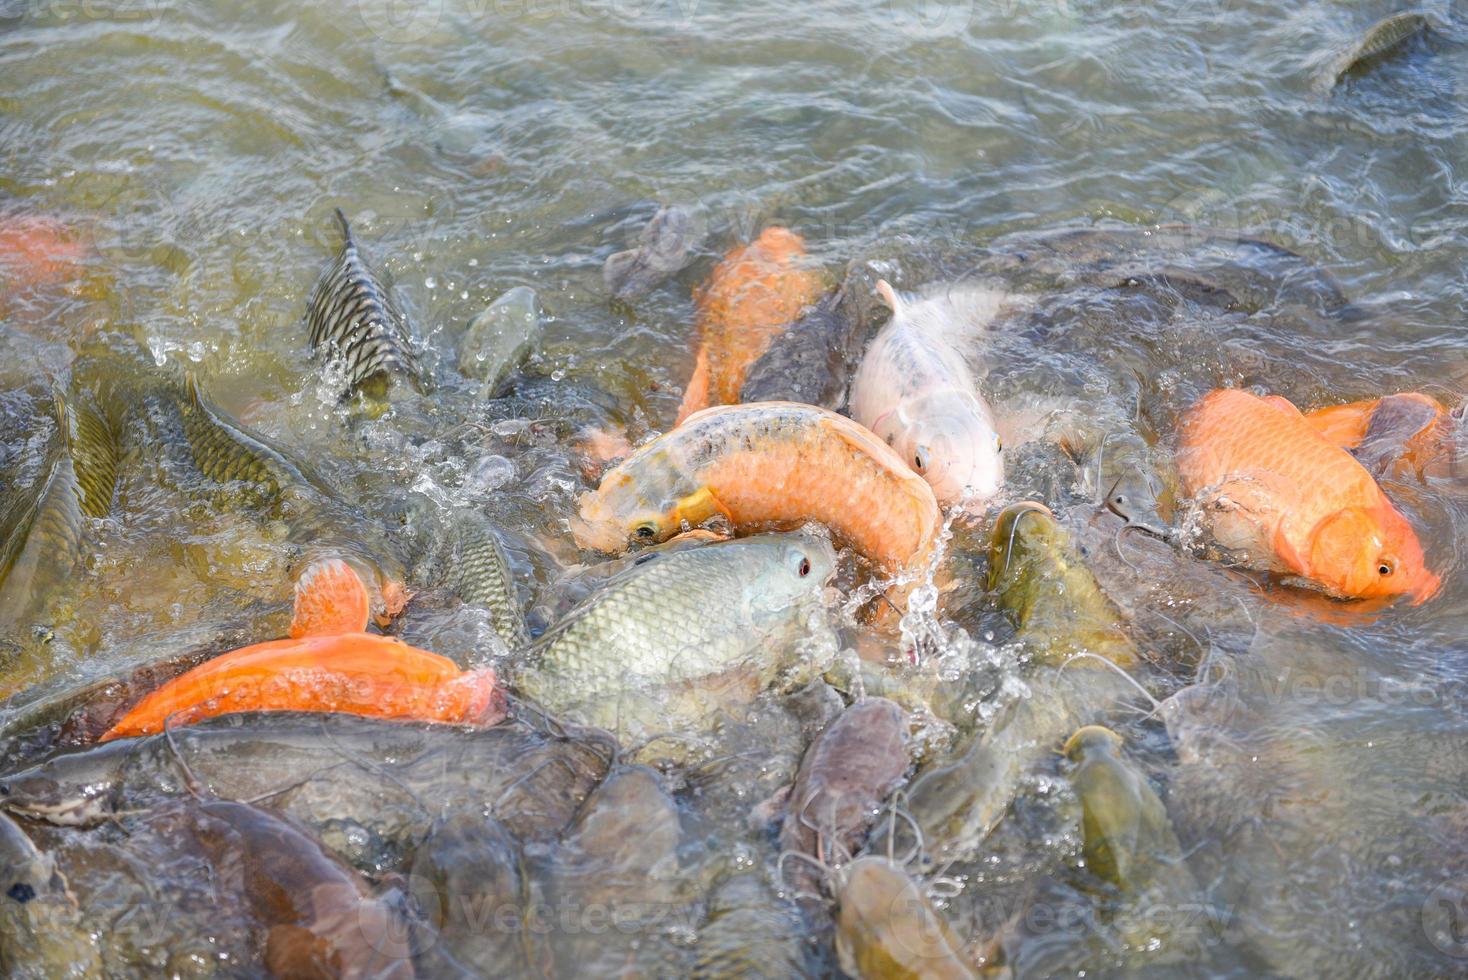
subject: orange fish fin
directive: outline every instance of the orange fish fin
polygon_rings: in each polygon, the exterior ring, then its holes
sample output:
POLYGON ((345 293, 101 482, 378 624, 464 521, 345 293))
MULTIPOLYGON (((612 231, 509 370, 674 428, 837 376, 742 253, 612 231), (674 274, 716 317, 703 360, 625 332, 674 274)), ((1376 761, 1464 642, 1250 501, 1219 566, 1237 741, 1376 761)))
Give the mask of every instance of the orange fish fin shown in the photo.
POLYGON ((711 489, 705 486, 677 501, 674 506, 677 519, 692 526, 696 526, 713 517, 720 516, 733 524, 733 513, 721 502, 711 489))
POLYGON ((1273 537, 1273 547, 1275 554, 1281 563, 1288 569, 1302 575, 1309 576, 1310 570, 1304 562, 1298 551, 1286 536, 1284 529, 1285 522, 1280 520, 1273 537))
POLYGON ((295 610, 290 629, 290 637, 329 636, 366 631, 370 612, 370 596, 359 576, 347 563, 339 559, 328 559, 314 563, 302 573, 295 586, 295 610))
POLYGON ((679 425, 692 414, 709 406, 710 390, 710 372, 707 345, 700 347, 693 373, 685 390, 676 420, 674 425, 679 425))

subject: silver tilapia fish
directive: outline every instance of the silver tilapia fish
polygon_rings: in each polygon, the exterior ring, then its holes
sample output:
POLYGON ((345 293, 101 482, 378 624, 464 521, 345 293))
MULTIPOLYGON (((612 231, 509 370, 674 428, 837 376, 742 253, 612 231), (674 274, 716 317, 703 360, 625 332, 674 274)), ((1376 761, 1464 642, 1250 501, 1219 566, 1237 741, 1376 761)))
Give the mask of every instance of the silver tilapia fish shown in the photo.
POLYGON ((615 577, 539 638, 523 657, 515 686, 555 715, 641 738, 654 733, 701 730, 721 706, 748 702, 769 685, 790 660, 797 642, 809 633, 813 617, 823 612, 824 584, 834 571, 835 554, 829 540, 801 534, 769 534, 682 550, 656 552, 615 577))
POLYGON ((336 215, 345 241, 332 264, 322 273, 307 302, 306 317, 312 350, 323 356, 333 368, 344 372, 348 395, 368 386, 374 394, 383 394, 391 375, 401 375, 421 389, 423 383, 407 319, 393 298, 386 279, 371 266, 356 243, 345 215, 337 208, 336 215))

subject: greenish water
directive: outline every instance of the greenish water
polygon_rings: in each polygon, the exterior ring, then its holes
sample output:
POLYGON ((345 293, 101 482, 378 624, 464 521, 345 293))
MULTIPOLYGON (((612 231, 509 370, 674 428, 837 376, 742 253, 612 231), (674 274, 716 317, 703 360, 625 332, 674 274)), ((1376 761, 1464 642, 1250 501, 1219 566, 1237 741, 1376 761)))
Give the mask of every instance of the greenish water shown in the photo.
MULTIPOLYGON (((210 4, 154 0, 0 0, 0 216, 55 216, 89 245, 78 277, 0 304, 0 406, 7 494, 32 485, 49 441, 47 388, 96 337, 130 336, 163 368, 192 370, 218 405, 314 466, 364 512, 386 522, 407 493, 484 512, 502 531, 535 627, 564 609, 561 567, 579 563, 564 523, 588 481, 572 442, 584 425, 626 431, 634 442, 671 426, 697 343, 690 294, 722 252, 774 222, 799 231, 834 283, 867 257, 896 263, 947 241, 978 247, 1004 235, 1078 225, 1202 224, 1280 243, 1328 273, 1353 305, 1350 317, 1272 308, 1224 315, 1063 298, 1046 323, 993 341, 986 383, 999 414, 1050 438, 1067 425, 1120 439, 1160 466, 1178 410, 1220 383, 1263 386, 1306 408, 1405 390, 1428 390, 1455 407, 1468 387, 1468 17, 1442 3, 1436 33, 1324 97, 1311 82, 1389 4, 932 0, 791 4, 702 0, 559 0, 210 4), (338 206, 392 279, 425 348, 434 390, 401 396, 377 419, 341 404, 310 360, 302 318, 305 296, 338 244, 330 212, 338 206), (547 314, 543 343, 505 399, 489 403, 453 367, 463 327, 497 295, 532 286, 547 314), (698 206, 712 231, 693 265, 631 306, 610 303, 601 280, 605 257, 630 245, 658 202, 698 206)), ((1076 808, 1056 757, 1027 778, 1025 797, 976 859, 946 871, 941 911, 975 950, 1036 906, 1061 926, 1027 921, 1008 953, 1019 975, 1449 976, 1467 972, 1468 818, 1468 588, 1459 554, 1468 496, 1457 474, 1386 485, 1416 525, 1445 589, 1430 603, 1368 615, 1317 606, 1128 538, 1130 566, 1115 559, 1107 527, 1087 539, 1098 573, 1151 639, 1144 684, 1160 699, 1193 680, 1227 677, 1239 706, 1205 725, 1220 748, 1190 768, 1184 738, 1156 718, 1116 719, 1174 813, 1207 909, 1224 923, 1192 947, 1130 948, 1106 925, 1077 868, 1076 808)), ((173 460, 143 412, 112 516, 89 523, 82 563, 35 622, 18 624, 7 689, 65 690, 172 653, 281 635, 288 618, 293 550, 272 524, 180 493, 173 460)), ((779 785, 775 763, 727 789, 682 795, 687 882, 700 883, 716 859, 772 867, 778 848, 735 816, 779 785)), ((973 573, 941 622, 943 664, 1005 664, 1003 625, 973 573)), ((1084 516, 1096 479, 1031 445, 1011 463, 1009 497, 1035 496, 1084 516)), ((402 627, 412 643, 473 660, 490 634, 477 611, 426 602, 402 627)), ((749 726, 729 736, 740 750, 798 759, 802 733, 749 726)), ((699 897, 656 932, 674 950, 697 946, 699 897)), ((585 975, 609 973, 621 954, 603 951, 585 975)), ((829 939, 816 939, 816 962, 833 971, 829 939)))

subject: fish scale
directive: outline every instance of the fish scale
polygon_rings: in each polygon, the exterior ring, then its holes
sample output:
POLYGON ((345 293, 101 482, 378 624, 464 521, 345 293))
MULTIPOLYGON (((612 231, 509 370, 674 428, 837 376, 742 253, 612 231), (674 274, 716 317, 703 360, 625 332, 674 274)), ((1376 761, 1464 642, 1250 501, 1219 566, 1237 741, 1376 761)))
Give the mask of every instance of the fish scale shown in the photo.
POLYGON ((312 349, 345 372, 349 395, 373 379, 398 374, 406 377, 417 387, 420 382, 419 367, 413 349, 407 318, 396 304, 382 277, 373 269, 357 245, 345 216, 339 208, 335 213, 343 236, 342 248, 315 285, 307 303, 306 319, 312 349))
POLYGON ((511 651, 523 649, 529 641, 508 561, 498 540, 488 528, 471 524, 464 529, 458 542, 456 568, 456 592, 464 602, 484 608, 489 612, 493 628, 511 651))
POLYGON ((195 377, 190 374, 187 379, 188 400, 183 409, 183 425, 194 463, 207 478, 219 483, 239 481, 255 484, 272 496, 280 493, 283 488, 310 482, 295 464, 239 425, 226 417, 204 398, 195 377))
POLYGON ((772 678, 788 655, 790 645, 805 633, 808 613, 819 604, 823 585, 834 567, 834 552, 827 541, 803 535, 775 534, 662 553, 619 574, 539 638, 526 652, 516 686, 553 713, 576 712, 588 723, 610 728, 647 719, 627 717, 642 697, 656 703, 656 722, 675 721, 681 709, 668 703, 667 692, 704 680, 747 676, 754 694, 772 678), (798 575, 792 566, 802 557, 808 562, 806 575, 798 575))

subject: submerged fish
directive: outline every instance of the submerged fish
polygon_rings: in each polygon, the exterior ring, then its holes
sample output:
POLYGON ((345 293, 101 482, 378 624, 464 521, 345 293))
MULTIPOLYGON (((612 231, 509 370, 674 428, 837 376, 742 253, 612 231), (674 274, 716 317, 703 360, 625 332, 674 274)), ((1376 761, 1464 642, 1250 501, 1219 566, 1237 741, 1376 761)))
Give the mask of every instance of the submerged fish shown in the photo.
POLYGON ((1432 20, 1425 14, 1413 10, 1389 16, 1378 21, 1366 30, 1359 40, 1342 50, 1321 69, 1314 82, 1316 93, 1326 94, 1332 91, 1349 75, 1393 53, 1412 39, 1428 34, 1433 26, 1432 20))
POLYGON ((194 464, 207 479, 223 488, 243 485, 260 505, 268 507, 290 527, 290 539, 303 547, 308 559, 343 558, 362 571, 373 587, 374 615, 382 625, 404 609, 408 596, 400 563, 380 542, 382 534, 367 517, 341 501, 325 481, 306 464, 275 447, 206 399, 194 374, 185 376, 186 398, 180 407, 185 438, 194 464))
POLYGON ((360 251, 344 213, 338 208, 335 212, 343 237, 343 245, 331 265, 322 273, 307 302, 306 317, 312 350, 324 356, 331 367, 344 373, 347 395, 367 386, 382 394, 391 375, 402 375, 417 387, 422 382, 407 319, 392 297, 389 287, 360 251))
POLYGON ((603 267, 603 277, 607 290, 616 298, 624 301, 633 299, 647 292, 688 265, 703 242, 707 232, 706 224, 699 212, 683 204, 660 207, 639 234, 637 247, 609 255, 603 267))
POLYGON ((862 856, 837 872, 837 921, 835 943, 842 970, 856 980, 972 980, 979 975, 963 953, 963 943, 927 897, 921 884, 888 857, 862 856))
POLYGON ((919 295, 899 295, 886 281, 878 281, 877 290, 892 311, 892 318, 869 345, 851 385, 850 400, 852 417, 884 439, 908 465, 925 478, 942 504, 965 502, 979 506, 996 494, 1003 482, 1002 446, 990 407, 980 394, 965 352, 990 324, 1006 304, 1006 293, 972 283, 935 286, 919 295))
POLYGON ((1024 501, 1010 506, 1000 513, 991 536, 988 584, 1016 626, 1020 638, 1036 661, 1057 667, 1078 653, 1090 653, 1127 668, 1137 665, 1139 657, 1118 609, 1104 594, 1066 532, 1042 504, 1024 501))
POLYGON ((31 980, 81 980, 102 975, 101 950, 53 858, 41 851, 20 826, 8 817, 0 816, 0 968, 7 977, 31 980))
POLYGON ((35 216, 0 216, 0 292, 13 292, 29 287, 45 285, 60 281, 73 274, 86 255, 87 249, 63 223, 54 219, 35 216))
POLYGON ((1096 875, 1129 892, 1139 893, 1163 877, 1190 878, 1183 860, 1182 849, 1163 804, 1139 768, 1124 755, 1121 738, 1108 728, 1092 725, 1077 730, 1066 742, 1062 753, 1076 765, 1068 777, 1082 805, 1082 838, 1087 867, 1096 875))
POLYGON ((822 291, 822 277, 810 267, 802 238, 784 227, 770 226, 753 243, 731 250, 714 270, 696 297, 701 338, 694 372, 688 384, 677 418, 678 424, 705 407, 738 403, 747 371, 769 347, 774 337, 818 299, 822 291))
POLYGON ((213 864, 221 868, 238 867, 244 897, 261 928, 264 965, 273 976, 408 980, 414 977, 409 946, 390 906, 371 895, 364 879, 326 854, 319 844, 284 820, 258 807, 230 801, 206 801, 188 804, 191 832, 213 864))
POLYGON ((796 643, 811 632, 813 619, 822 615, 824 585, 834 572, 835 552, 825 539, 799 534, 772 534, 653 554, 617 575, 534 642, 523 658, 514 685, 556 716, 642 737, 661 731, 701 731, 723 706, 750 702, 792 661, 796 643))
POLYGON ((1203 397, 1181 420, 1178 465, 1185 492, 1197 500, 1213 538, 1223 547, 1243 552, 1250 563, 1300 577, 1339 596, 1351 598, 1409 595, 1420 604, 1440 587, 1440 578, 1425 567, 1422 550, 1413 528, 1357 460, 1321 436, 1293 405, 1278 396, 1266 400, 1237 389, 1218 389, 1203 397))
POLYGON ((1371 472, 1380 474, 1409 468, 1420 475, 1447 450, 1446 441, 1452 422, 1447 410, 1431 396, 1415 392, 1407 392, 1384 397, 1322 408, 1305 414, 1305 418, 1330 442, 1350 451, 1371 472))
POLYGON ((824 524, 858 552, 890 574, 921 568, 932 554, 941 519, 931 488, 870 432, 849 419, 813 406, 773 402, 711 408, 695 415, 674 430, 645 445, 606 474, 597 490, 582 495, 572 529, 577 545, 612 552, 623 550, 630 542, 655 543, 717 516, 738 529, 814 521, 824 524))
POLYGON ((835 411, 845 402, 848 379, 847 360, 855 325, 833 297, 828 297, 809 309, 773 339, 768 348, 749 368, 739 392, 739 402, 787 401, 815 405, 835 411))
POLYGON ((391 638, 366 633, 370 599, 357 574, 344 562, 335 560, 314 565, 296 584, 296 610, 290 638, 252 645, 209 660, 147 695, 103 735, 101 740, 162 731, 165 725, 185 725, 222 714, 265 711, 336 711, 375 717, 490 726, 504 718, 506 708, 491 668, 463 672, 448 658, 414 648, 391 638))
MULTIPOLYGON (((880 805, 901 781, 909 765, 906 713, 893 702, 882 698, 870 698, 853 704, 814 740, 804 757, 788 802, 789 807, 779 839, 783 851, 806 855, 825 865, 835 865, 856 852, 880 805)), ((797 879, 804 891, 814 892, 807 866, 802 863, 797 879)))
POLYGON ((707 918, 699 929, 690 980, 786 980, 791 977, 814 975, 805 953, 805 927, 797 911, 784 903, 760 877, 753 874, 735 874, 721 882, 709 895, 707 918))
POLYGON ((399 868, 443 813, 492 806, 496 817, 522 842, 542 842, 555 838, 574 817, 582 801, 609 769, 608 746, 566 733, 553 734, 512 722, 485 729, 397 723, 351 715, 283 712, 209 720, 165 735, 119 740, 63 755, 0 779, 0 809, 61 826, 90 826, 182 794, 180 760, 185 762, 205 793, 223 798, 268 800, 271 807, 302 823, 354 866, 376 874, 399 868))
POLYGON ((67 579, 79 558, 85 519, 105 517, 112 509, 118 462, 118 446, 114 435, 102 417, 82 406, 72 405, 57 391, 54 400, 58 436, 37 483, 13 500, 3 522, 3 541, 0 545, 0 623, 13 626, 36 614, 51 590, 67 579))
POLYGON ((481 393, 485 398, 492 398, 499 394, 510 374, 533 353, 543 331, 542 311, 535 291, 526 286, 517 286, 507 291, 496 299, 470 323, 460 342, 458 365, 461 374, 484 381, 481 393))

